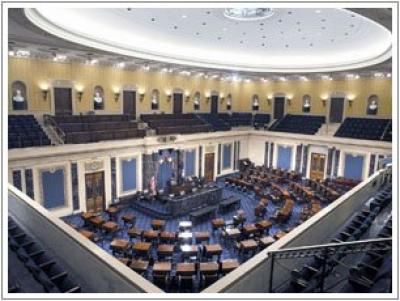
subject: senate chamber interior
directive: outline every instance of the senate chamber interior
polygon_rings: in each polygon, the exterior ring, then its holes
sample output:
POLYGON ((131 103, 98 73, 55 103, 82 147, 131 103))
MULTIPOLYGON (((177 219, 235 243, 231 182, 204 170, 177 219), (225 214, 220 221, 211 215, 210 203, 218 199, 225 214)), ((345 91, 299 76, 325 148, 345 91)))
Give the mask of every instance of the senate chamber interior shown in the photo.
POLYGON ((7 190, 8 200, 3 224, 8 235, 6 256, 9 298, 22 294, 105 293, 195 294, 202 297, 212 293, 259 293, 272 296, 284 294, 297 298, 309 292, 351 296, 391 296, 398 288, 392 286, 392 113, 392 91, 399 85, 394 81, 392 19, 396 11, 391 7, 345 8, 317 4, 313 7, 283 6, 236 8, 209 5, 168 7, 149 3, 144 7, 127 4, 108 7, 96 4, 86 8, 60 4, 56 5, 8 8, 8 46, 6 86, 9 100, 3 104, 8 114, 4 145, 8 145, 7 190))

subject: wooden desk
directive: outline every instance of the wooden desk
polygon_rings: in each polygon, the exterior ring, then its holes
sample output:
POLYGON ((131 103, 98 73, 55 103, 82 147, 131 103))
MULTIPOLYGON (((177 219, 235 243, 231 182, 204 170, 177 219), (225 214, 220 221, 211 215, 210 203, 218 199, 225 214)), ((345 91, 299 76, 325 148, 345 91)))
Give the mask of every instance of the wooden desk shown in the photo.
POLYGON ((228 260, 223 260, 221 263, 221 271, 224 273, 228 273, 235 269, 240 265, 238 261, 239 260, 233 259, 226 259, 228 260))
POLYGON ((149 264, 149 262, 148 261, 138 260, 132 260, 131 265, 130 263, 130 268, 139 273, 143 273, 143 272, 147 271, 149 264))
POLYGON ((133 245, 133 249, 136 253, 141 254, 148 254, 149 251, 151 247, 151 243, 143 242, 138 242, 133 245))
POLYGON ((113 251, 117 251, 124 252, 129 249, 130 245, 129 241, 121 239, 115 239, 111 242, 110 247, 113 251))
POLYGON ((86 222, 85 223, 96 216, 97 215, 91 212, 83 212, 81 215, 82 219, 86 222))
POLYGON ((127 265, 127 267, 130 262, 130 259, 125 257, 121 258, 118 258, 119 261, 125 265, 127 265))
POLYGON ((157 254, 159 255, 172 256, 172 255, 174 251, 174 246, 172 245, 164 244, 160 244, 162 245, 158 245, 157 250, 157 254))
POLYGON ((195 232, 194 234, 196 242, 196 243, 200 243, 204 241, 207 241, 208 242, 210 237, 210 233, 207 231, 203 231, 205 232, 195 232))
POLYGON ((184 255, 189 256, 196 256, 198 253, 198 249, 197 245, 181 245, 180 248, 181 251, 184 255))
POLYGON ((151 223, 152 228, 155 230, 160 230, 164 228, 166 223, 166 221, 164 220, 153 220, 151 223))
POLYGON ((201 273, 206 274, 212 274, 217 273, 219 268, 219 264, 216 262, 201 262, 199 268, 201 273))
POLYGON ((110 220, 113 219, 120 210, 120 208, 116 206, 111 206, 105 211, 109 214, 110 220))
POLYGON ((236 228, 226 228, 224 231, 226 237, 230 238, 230 239, 239 237, 241 234, 241 233, 240 229, 236 228))
POLYGON ((256 249, 258 245, 256 241, 252 239, 248 239, 250 240, 245 240, 240 242, 240 246, 242 250, 248 251, 250 250, 254 250, 256 249))
POLYGON ((177 266, 176 271, 177 275, 192 275, 196 272, 195 263, 177 263, 177 266))
POLYGON ((93 241, 94 237, 95 234, 93 232, 86 230, 83 229, 79 230, 80 235, 81 234, 88 239, 93 241))
POLYGON ((143 232, 144 231, 140 229, 135 227, 133 227, 128 230, 128 235, 130 238, 134 238, 141 237, 141 236, 143 232))
POLYGON ((253 224, 247 224, 243 226, 243 233, 248 234, 248 235, 257 232, 258 228, 253 224))
POLYGON ((119 227, 117 223, 110 221, 106 222, 102 225, 102 227, 105 231, 109 233, 113 233, 119 230, 119 227))
POLYGON ((163 241, 175 241, 177 237, 176 238, 176 233, 174 232, 170 232, 164 231, 160 233, 160 240, 163 241))
POLYGON ((277 240, 281 239, 281 238, 287 234, 287 233, 283 231, 281 231, 277 232, 274 236, 277 240))
POLYGON ((204 246, 205 252, 207 256, 212 256, 216 255, 220 256, 221 255, 223 250, 221 246, 222 245, 216 244, 212 244, 214 245, 206 245, 204 246))
POLYGON ((264 248, 265 248, 269 246, 275 242, 276 240, 271 236, 266 236, 268 237, 263 237, 259 239, 260 245, 264 248))
POLYGON ((105 221, 101 216, 98 216, 91 218, 89 221, 96 227, 100 228, 103 223, 105 223, 105 221))
POLYGON ((146 230, 148 231, 144 231, 142 236, 143 236, 144 239, 154 240, 158 238, 159 234, 159 231, 151 230, 146 230))
POLYGON ((272 226, 272 222, 268 220, 260 220, 262 221, 258 221, 255 226, 259 229, 261 230, 265 230, 271 228, 272 226))
POLYGON ((127 223, 131 223, 131 224, 136 220, 136 216, 132 213, 130 213, 123 215, 122 218, 121 218, 125 225, 126 222, 127 223))
POLYGON ((216 218, 218 219, 214 219, 211 221, 213 228, 214 229, 223 228, 225 226, 225 222, 224 219, 220 218, 216 218))
POLYGON ((153 273, 158 274, 166 274, 170 273, 172 268, 172 264, 169 262, 155 262, 153 266, 153 273))

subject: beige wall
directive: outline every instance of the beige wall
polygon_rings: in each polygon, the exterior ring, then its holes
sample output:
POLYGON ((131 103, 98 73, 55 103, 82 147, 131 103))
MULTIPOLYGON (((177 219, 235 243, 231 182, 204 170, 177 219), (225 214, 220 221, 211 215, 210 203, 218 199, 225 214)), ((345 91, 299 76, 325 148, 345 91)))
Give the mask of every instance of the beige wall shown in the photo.
MULTIPOLYGON (((92 109, 93 88, 97 85, 101 85, 105 93, 105 113, 111 113, 116 114, 122 112, 122 92, 118 101, 114 100, 114 89, 121 90, 125 87, 136 87, 138 91, 145 90, 145 96, 142 102, 138 95, 137 105, 138 113, 150 112, 151 91, 158 88, 161 96, 160 110, 167 113, 172 111, 172 101, 167 101, 166 90, 173 92, 177 88, 190 92, 190 102, 184 97, 184 112, 191 112, 193 108, 193 96, 196 91, 201 92, 201 111, 208 112, 211 104, 206 100, 205 94, 214 91, 221 93, 225 96, 230 93, 233 97, 232 110, 242 112, 251 111, 252 96, 258 93, 260 100, 260 111, 272 113, 272 101, 270 106, 267 101, 267 96, 272 96, 276 93, 284 93, 292 98, 291 105, 286 104, 285 113, 301 113, 302 99, 303 95, 308 94, 312 97, 311 114, 326 115, 329 107, 329 101, 325 107, 320 97, 329 97, 332 92, 341 92, 354 98, 352 106, 345 104, 345 116, 360 116, 365 115, 367 99, 372 93, 378 95, 380 101, 378 115, 391 118, 392 100, 391 92, 392 88, 391 78, 378 79, 338 80, 330 81, 322 80, 302 81, 233 83, 210 79, 202 79, 191 76, 172 75, 167 73, 136 71, 130 71, 109 67, 80 64, 58 63, 47 60, 13 58, 9 58, 9 107, 11 111, 11 85, 13 81, 20 80, 27 84, 28 108, 30 112, 51 112, 52 106, 52 92, 47 100, 43 100, 40 86, 48 86, 50 91, 56 80, 65 81, 71 81, 72 87, 83 89, 83 97, 80 102, 76 97, 76 91, 73 92, 75 113, 86 112, 92 109)), ((225 111, 226 103, 219 102, 220 111, 225 111)))

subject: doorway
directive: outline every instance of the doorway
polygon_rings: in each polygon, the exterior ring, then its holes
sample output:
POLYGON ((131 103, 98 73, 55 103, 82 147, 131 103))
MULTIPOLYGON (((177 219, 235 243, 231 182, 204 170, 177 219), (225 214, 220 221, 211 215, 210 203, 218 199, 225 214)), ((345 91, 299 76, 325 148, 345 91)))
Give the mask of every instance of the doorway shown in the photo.
POLYGON ((275 97, 274 100, 274 119, 279 119, 283 117, 284 115, 284 109, 285 97, 275 97))
POLYGON ((343 118, 344 100, 344 98, 331 98, 330 107, 329 123, 341 123, 343 118))
POLYGON ((136 117, 136 91, 123 91, 123 114, 133 116, 135 119, 136 117))
POLYGON ((214 114, 218 114, 218 95, 212 95, 211 98, 211 113, 214 114))
POLYGON ((54 109, 55 115, 72 115, 72 88, 54 88, 54 109))
POLYGON ((311 153, 310 178, 313 180, 322 180, 324 179, 325 165, 326 156, 325 154, 315 153, 311 153))
POLYGON ((183 110, 183 94, 181 93, 174 93, 173 96, 173 113, 176 114, 182 114, 183 110))
POLYGON ((214 153, 206 153, 205 156, 205 166, 204 179, 206 183, 208 182, 212 182, 214 178, 214 161, 215 157, 214 153))
POLYGON ((86 197, 86 211, 89 212, 95 212, 95 213, 104 211, 105 207, 104 190, 104 172, 103 171, 99 172, 91 173, 85 175, 86 197))

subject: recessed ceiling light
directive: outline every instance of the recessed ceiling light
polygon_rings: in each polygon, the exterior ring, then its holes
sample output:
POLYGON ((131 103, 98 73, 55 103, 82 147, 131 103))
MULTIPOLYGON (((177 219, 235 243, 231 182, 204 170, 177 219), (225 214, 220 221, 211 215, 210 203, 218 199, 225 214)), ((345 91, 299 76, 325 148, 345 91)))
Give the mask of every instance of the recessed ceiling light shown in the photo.
POLYGON ((313 43, 310 43, 309 46, 312 47, 314 46, 313 43))
POLYGON ((177 27, 175 24, 174 29, 178 29, 178 25, 177 27))
POLYGON ((325 19, 321 19, 321 22, 325 22, 327 20, 325 19))
POLYGON ((289 44, 286 44, 285 47, 288 48, 289 48, 289 44))
POLYGON ((153 23, 156 19, 155 18, 151 18, 151 20, 153 23))
POLYGON ((386 77, 387 76, 389 78, 391 78, 391 73, 387 73, 386 77))
POLYGON ((206 14, 210 14, 212 12, 208 11, 207 10, 206 14))
POLYGON ((319 14, 320 12, 321 14, 321 10, 315 10, 315 13, 319 14))
POLYGON ((205 22, 203 22, 202 25, 204 26, 208 23, 205 22))
POLYGON ((125 66, 125 62, 119 62, 118 64, 117 62, 117 67, 120 68, 124 68, 125 66))
POLYGON ((11 50, 8 52, 9 56, 14 56, 15 54, 16 53, 12 50, 11 50))
POLYGON ((196 32, 196 35, 199 35, 199 32, 196 32))
POLYGON ((30 56, 30 51, 26 50, 17 50, 16 55, 21 57, 25 57, 30 56))
POLYGON ((218 37, 218 40, 221 40, 222 38, 223 37, 218 37))
POLYGON ((182 18, 187 18, 187 15, 182 15, 182 18))
POLYGON ((292 13, 292 11, 288 11, 288 14, 291 15, 292 13))
POLYGON ((286 81, 286 78, 282 76, 278 78, 280 79, 278 80, 282 81, 286 81))
POLYGON ((221 31, 225 31, 229 30, 225 27, 221 29, 223 30, 221 31))

